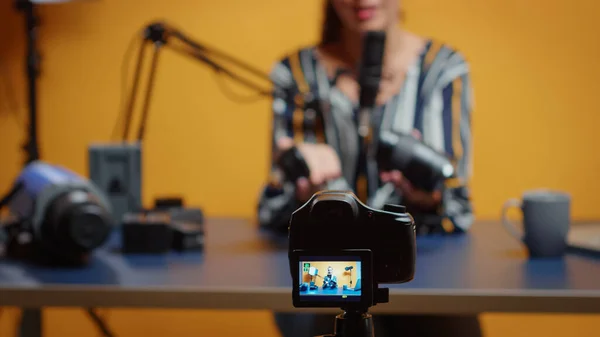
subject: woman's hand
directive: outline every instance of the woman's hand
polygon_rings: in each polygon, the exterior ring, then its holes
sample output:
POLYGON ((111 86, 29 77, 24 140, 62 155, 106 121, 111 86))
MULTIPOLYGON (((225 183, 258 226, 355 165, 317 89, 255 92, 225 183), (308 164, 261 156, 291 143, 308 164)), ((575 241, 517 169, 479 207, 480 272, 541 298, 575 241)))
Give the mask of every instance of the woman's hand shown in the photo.
POLYGON ((295 145, 302 155, 308 166, 310 174, 310 178, 303 177, 298 180, 296 184, 296 196, 299 201, 307 201, 313 194, 322 189, 324 184, 331 180, 338 178, 342 175, 341 164, 336 152, 333 148, 326 144, 313 144, 309 143, 295 144, 291 138, 284 137, 277 140, 277 147, 279 151, 284 151, 295 145))
MULTIPOLYGON (((437 191, 429 192, 417 189, 405 178, 401 172, 397 170, 385 172, 380 172, 380 178, 384 183, 391 182, 401 191, 404 199, 408 203, 416 206, 425 210, 435 210, 441 201, 441 192, 437 191)), ((417 130, 413 130, 413 136, 418 139, 421 139, 421 133, 417 130)))
POLYGON ((429 192, 417 189, 404 177, 400 171, 395 170, 388 172, 382 172, 380 176, 382 181, 386 183, 389 182, 393 182, 396 187, 402 192, 403 199, 408 203, 416 206, 425 210, 435 210, 441 201, 441 192, 437 191, 429 192))

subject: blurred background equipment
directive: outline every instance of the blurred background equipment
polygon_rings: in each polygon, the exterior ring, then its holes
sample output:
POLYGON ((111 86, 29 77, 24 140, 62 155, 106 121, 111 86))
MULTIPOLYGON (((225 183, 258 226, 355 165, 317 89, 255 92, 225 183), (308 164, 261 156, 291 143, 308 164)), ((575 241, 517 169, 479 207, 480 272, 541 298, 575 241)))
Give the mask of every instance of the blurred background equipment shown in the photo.
POLYGON ((218 74, 227 76, 257 92, 261 96, 271 97, 273 90, 270 86, 278 84, 272 81, 269 75, 244 62, 206 45, 196 41, 173 26, 164 22, 155 22, 148 25, 144 30, 142 44, 139 51, 131 91, 123 118, 120 122, 124 122, 121 141, 128 141, 139 84, 141 77, 141 73, 147 47, 152 47, 153 49, 149 75, 147 75, 148 81, 142 100, 141 122, 137 130, 136 141, 143 142, 150 106, 150 102, 153 92, 156 70, 161 49, 164 47, 168 47, 177 52, 208 65, 218 74), (268 86, 263 86, 241 76, 221 64, 217 59, 230 63, 266 82, 268 86))
POLYGON ((88 180, 65 168, 35 161, 25 167, 16 180, 11 190, 1 201, 0 207, 8 206, 11 215, 5 228, 8 237, 7 254, 16 257, 31 258, 37 262, 55 265, 84 265, 87 261, 90 252, 104 243, 109 236, 113 225, 110 206, 105 196, 88 180))
MULTIPOLYGON (((259 97, 271 97, 274 91, 285 87, 273 81, 268 74, 236 58, 218 50, 196 41, 172 25, 164 22, 154 22, 143 28, 142 40, 137 58, 130 95, 115 128, 122 128, 120 142, 109 144, 93 144, 88 147, 88 160, 90 179, 101 188, 108 197, 113 207, 115 217, 120 220, 127 212, 139 212, 142 207, 142 169, 141 164, 142 148, 146 130, 159 55, 163 47, 168 47, 183 55, 207 65, 215 71, 217 75, 224 75, 257 92, 259 97), (142 75, 142 67, 146 56, 147 48, 152 48, 151 62, 146 86, 142 96, 142 105, 141 118, 133 144, 129 142, 131 128, 134 117, 134 109, 142 75), (266 83, 260 85, 254 80, 250 80, 225 66, 222 62, 228 63, 266 83)), ((195 218, 202 219, 201 209, 195 208, 192 212, 201 214, 195 218)))
POLYGON ((142 172, 141 143, 120 143, 118 144, 93 144, 88 147, 89 176, 91 181, 103 191, 107 197, 111 205, 114 218, 120 221, 125 213, 140 210, 142 207, 142 172))
POLYGON ((204 221, 202 212, 196 208, 186 208, 182 203, 165 206, 159 205, 161 201, 157 200, 154 209, 131 213, 127 213, 124 217, 121 229, 122 237, 121 247, 124 254, 162 254, 173 250, 179 252, 202 251, 204 247, 204 221))

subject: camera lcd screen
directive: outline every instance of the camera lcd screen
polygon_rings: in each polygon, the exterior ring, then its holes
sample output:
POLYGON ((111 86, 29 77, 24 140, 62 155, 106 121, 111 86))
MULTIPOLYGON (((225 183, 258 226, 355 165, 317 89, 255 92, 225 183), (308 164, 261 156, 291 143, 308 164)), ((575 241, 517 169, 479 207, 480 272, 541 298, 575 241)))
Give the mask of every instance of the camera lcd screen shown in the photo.
POLYGON ((361 256, 346 256, 337 257, 327 256, 300 256, 298 269, 300 282, 298 291, 299 301, 316 302, 338 302, 342 303, 351 302, 360 302, 362 293, 361 289, 362 265, 361 256))

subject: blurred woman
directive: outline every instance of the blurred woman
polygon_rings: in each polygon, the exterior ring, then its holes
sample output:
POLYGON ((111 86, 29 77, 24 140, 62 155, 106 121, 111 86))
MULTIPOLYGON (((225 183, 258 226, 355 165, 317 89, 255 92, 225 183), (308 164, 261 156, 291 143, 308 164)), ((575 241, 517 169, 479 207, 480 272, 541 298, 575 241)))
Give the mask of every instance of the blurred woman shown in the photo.
MULTIPOLYGON (((286 230, 291 214, 319 190, 336 188, 330 184, 342 177, 361 200, 365 201, 379 194, 390 181, 396 187, 387 197, 386 202, 406 205, 411 213, 436 216, 441 219, 439 228, 448 232, 464 232, 472 225, 473 217, 467 182, 470 174, 472 97, 468 64, 460 53, 449 46, 404 30, 400 18, 400 2, 396 0, 327 0, 325 6, 325 17, 320 44, 295 51, 276 63, 271 75, 273 79, 287 88, 278 92, 274 101, 272 161, 283 151, 295 145, 305 159, 310 171, 310 177, 300 179, 294 184, 267 184, 260 197, 258 215, 261 226, 277 230, 286 230), (386 31, 386 43, 381 82, 375 108, 370 119, 374 137, 386 132, 410 134, 451 157, 459 178, 452 185, 432 192, 419 190, 398 171, 381 172, 372 158, 364 153, 358 129, 358 97, 357 68, 362 52, 362 37, 366 31, 386 31), (317 112, 298 104, 294 97, 312 97, 330 108, 317 112)), ((477 317, 400 316, 375 316, 375 336, 481 336, 477 317)), ((282 314, 275 317, 284 337, 319 335, 332 332, 333 315, 282 314)))

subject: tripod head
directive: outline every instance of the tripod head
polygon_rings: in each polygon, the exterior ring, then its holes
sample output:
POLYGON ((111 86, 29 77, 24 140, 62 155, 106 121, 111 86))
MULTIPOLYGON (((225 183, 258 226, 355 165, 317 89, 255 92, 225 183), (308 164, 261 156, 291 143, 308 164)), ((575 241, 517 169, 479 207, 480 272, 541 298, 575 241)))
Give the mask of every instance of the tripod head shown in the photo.
POLYGON ((368 313, 367 309, 361 310, 356 308, 355 310, 345 311, 336 316, 334 326, 334 333, 326 335, 316 336, 314 337, 374 337, 374 327, 372 319, 372 315, 368 313))

